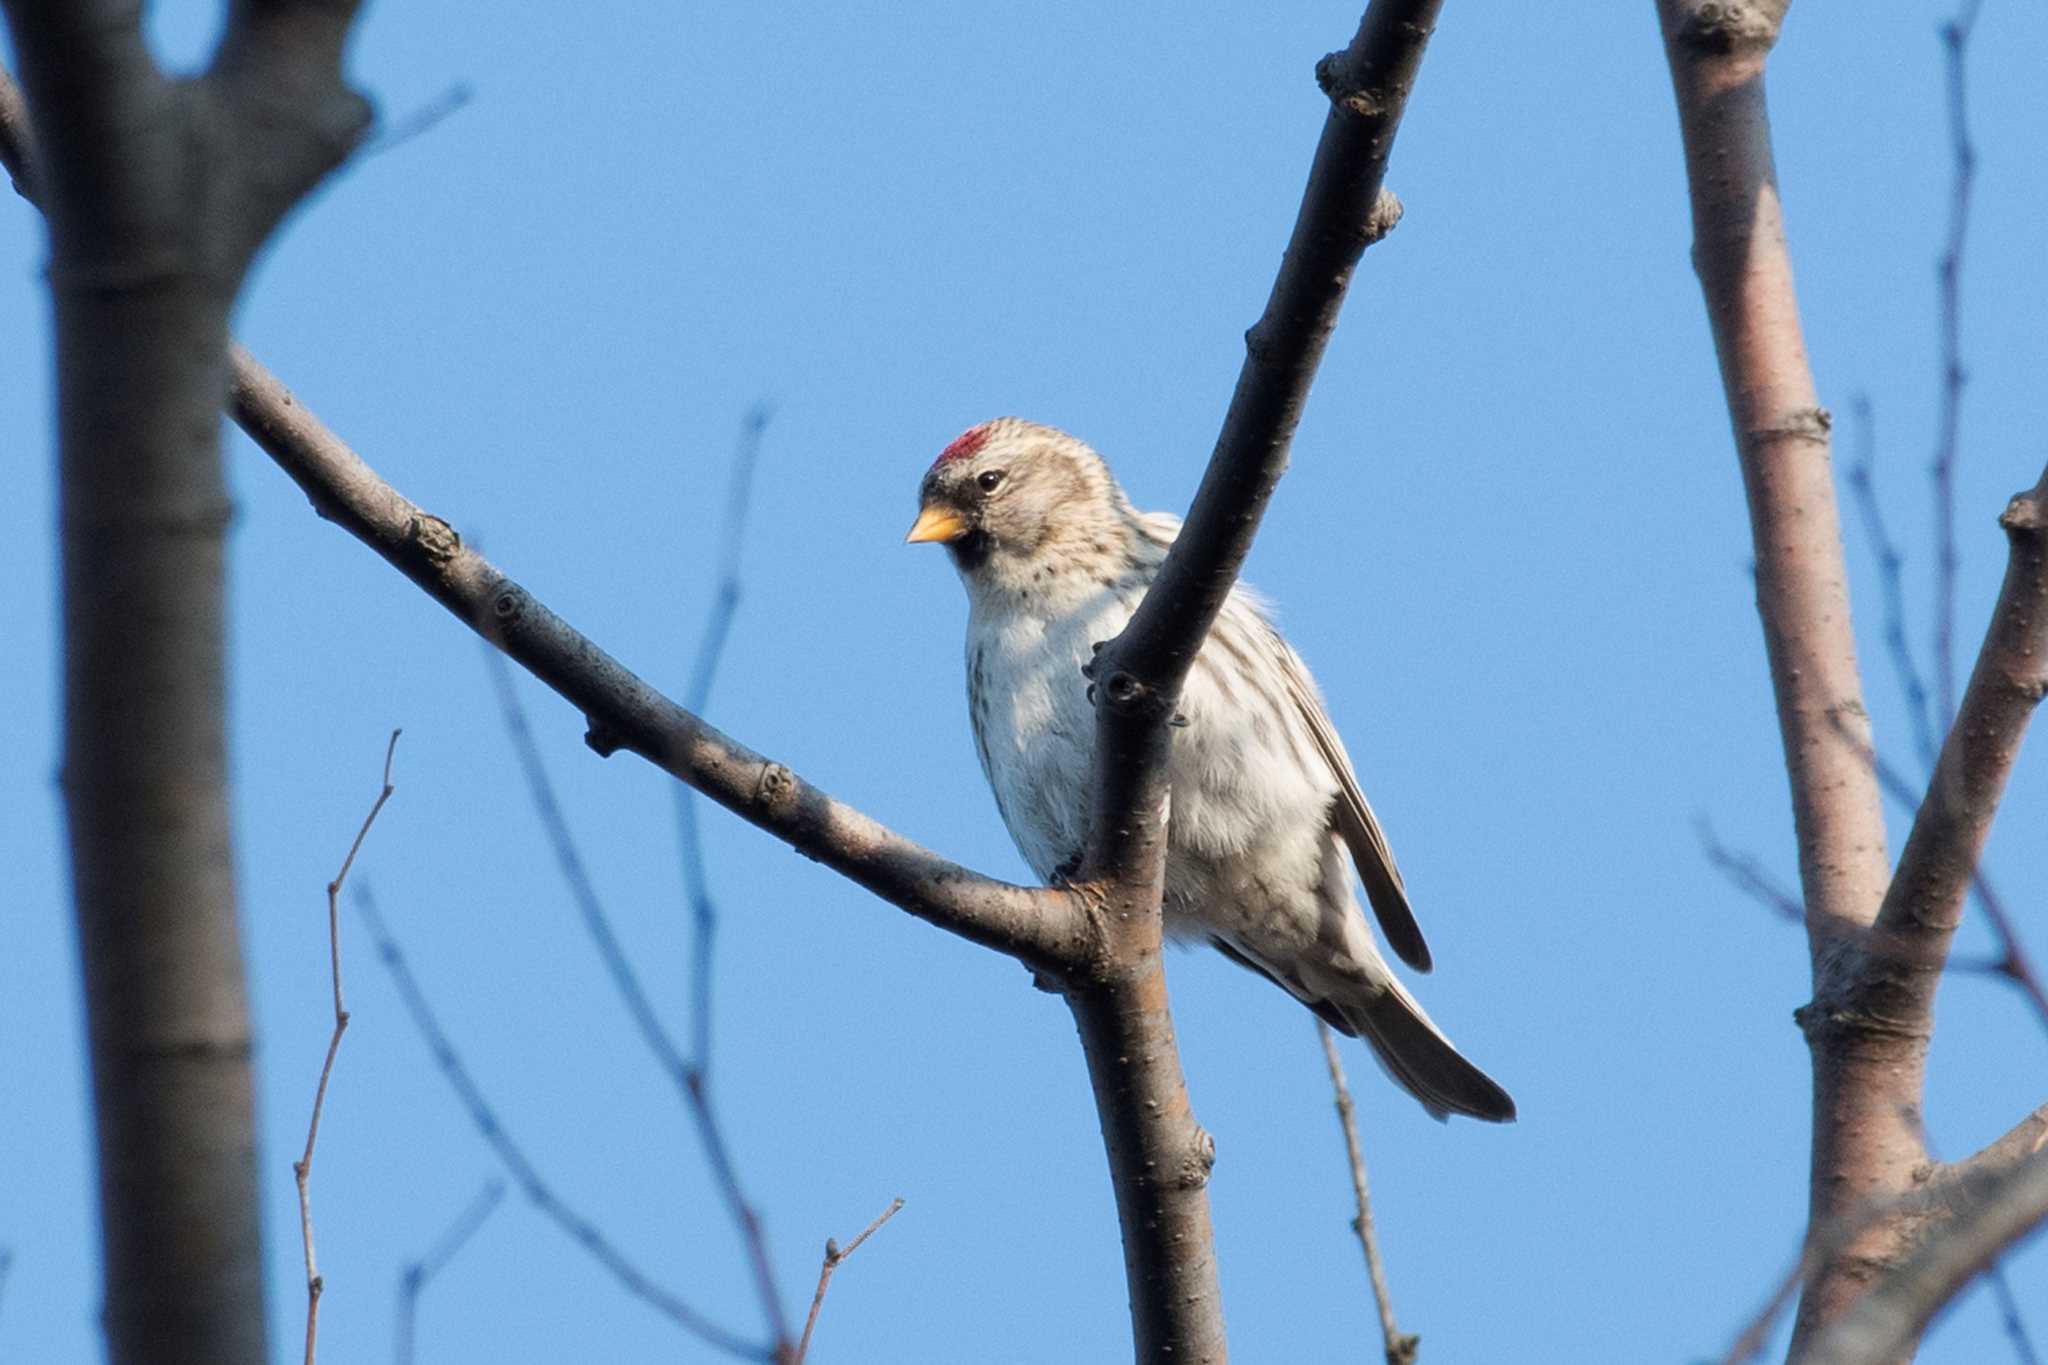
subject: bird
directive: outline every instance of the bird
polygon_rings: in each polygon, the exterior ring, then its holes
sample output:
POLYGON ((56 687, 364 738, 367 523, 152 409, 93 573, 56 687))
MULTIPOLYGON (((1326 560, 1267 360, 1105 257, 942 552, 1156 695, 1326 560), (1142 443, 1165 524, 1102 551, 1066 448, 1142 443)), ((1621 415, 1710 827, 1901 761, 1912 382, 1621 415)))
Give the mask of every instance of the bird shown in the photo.
MULTIPOLYGON (((1439 1121, 1453 1114, 1506 1123, 1517 1116, 1510 1094, 1457 1050, 1388 966, 1358 905, 1346 861, 1354 865, 1389 947, 1411 968, 1426 973, 1433 964, 1381 825, 1363 794, 1310 671, 1273 624, 1264 600, 1241 583, 1232 589, 1188 673, 1173 721, 1163 924, 1170 938, 1209 945, 1279 986, 1338 1031, 1364 1039, 1387 1074, 1439 1121)), ((1178 517, 1137 511, 1097 452, 1064 430, 1003 416, 971 427, 944 447, 920 481, 918 515, 905 541, 945 545, 968 594, 965 673, 975 748, 1004 824, 1035 875, 1056 886, 1077 872, 1085 842, 1095 730, 1091 685, 1083 674, 1097 649, 1121 631, 1157 574, 1181 527, 1178 517)))

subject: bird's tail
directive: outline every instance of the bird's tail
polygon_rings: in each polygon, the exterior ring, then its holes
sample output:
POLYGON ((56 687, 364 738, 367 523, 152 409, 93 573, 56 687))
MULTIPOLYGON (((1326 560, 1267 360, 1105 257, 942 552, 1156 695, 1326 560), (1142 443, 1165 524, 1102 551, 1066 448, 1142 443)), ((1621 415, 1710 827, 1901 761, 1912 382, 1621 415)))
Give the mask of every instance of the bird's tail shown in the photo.
POLYGON ((1366 1040, 1384 1070, 1439 1120, 1456 1113, 1491 1122, 1510 1122, 1517 1116, 1514 1101, 1500 1085, 1460 1054, 1400 983, 1390 978, 1383 983, 1358 982, 1356 989, 1335 993, 1319 1003, 1318 1011, 1345 1030, 1366 1040))

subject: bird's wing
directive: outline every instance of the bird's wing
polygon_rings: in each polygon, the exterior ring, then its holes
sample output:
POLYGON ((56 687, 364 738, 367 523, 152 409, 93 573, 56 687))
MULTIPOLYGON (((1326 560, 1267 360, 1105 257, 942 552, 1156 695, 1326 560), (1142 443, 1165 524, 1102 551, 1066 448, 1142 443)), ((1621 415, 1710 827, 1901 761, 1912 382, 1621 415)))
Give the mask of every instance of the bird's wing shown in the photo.
POLYGON ((1347 754, 1326 713, 1317 690, 1297 654, 1274 631, 1273 638, 1290 695, 1318 750, 1336 777, 1339 790, 1332 814, 1334 828, 1347 846, 1388 943, 1403 962, 1420 972, 1430 971, 1433 959, 1407 898, 1404 883, 1379 822, 1361 790, 1347 754))
MULTIPOLYGON (((1404 963, 1423 973, 1432 968, 1432 956, 1409 903, 1400 873, 1380 824, 1360 788, 1350 760, 1325 711, 1318 690, 1299 657, 1271 625, 1259 595, 1240 580, 1231 595, 1245 606, 1268 633, 1291 699, 1324 760, 1335 776, 1340 790, 1332 815, 1333 826, 1349 850, 1377 919, 1391 947, 1404 963)), ((1136 513, 1132 519, 1145 540, 1162 555, 1181 530, 1181 519, 1166 513, 1136 513)))

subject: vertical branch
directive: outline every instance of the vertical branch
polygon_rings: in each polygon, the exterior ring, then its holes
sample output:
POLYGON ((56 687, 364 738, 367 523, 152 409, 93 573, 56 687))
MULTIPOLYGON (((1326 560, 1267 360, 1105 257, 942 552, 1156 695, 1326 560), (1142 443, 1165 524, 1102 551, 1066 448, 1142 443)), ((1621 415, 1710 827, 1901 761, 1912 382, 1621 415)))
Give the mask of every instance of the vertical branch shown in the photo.
POLYGON ((1387 1365, 1414 1365, 1419 1353, 1420 1336, 1400 1332, 1395 1318, 1371 1210, 1366 1166, 1356 1123, 1354 1102, 1350 1093, 1334 1035, 1327 1025, 1318 1019, 1316 1027, 1333 1086, 1335 1106, 1346 1147, 1356 1206, 1353 1228, 1360 1242, 1379 1320, 1387 1365))
POLYGON ((1857 454, 1847 476, 1878 562, 1884 605, 1884 638, 1907 705, 1915 746, 1923 771, 1931 773, 1937 756, 1938 737, 1950 719, 1949 714, 1933 717, 1934 703, 1917 665, 1906 628, 1903 573, 1904 555, 1888 529, 1875 486, 1876 444, 1874 413, 1868 394, 1858 393, 1852 403, 1857 454))
MULTIPOLYGON (((772 411, 766 404, 757 404, 747 415, 731 466, 713 606, 692 671, 684 706, 694 714, 704 715, 741 596, 740 556, 762 438, 772 411)), ((683 877, 691 906, 694 936, 692 974, 692 1054, 698 1066, 708 1072, 711 1058, 713 967, 717 918, 709 887, 697 817, 695 790, 680 782, 672 788, 683 877)))
POLYGON ((344 1001, 339 934, 338 895, 374 821, 395 790, 391 780, 391 767, 400 731, 394 729, 387 745, 381 790, 359 828, 336 877, 327 885, 326 891, 333 1011, 333 1026, 318 1079, 302 1156, 293 1165, 298 1200, 308 1297, 304 1350, 305 1365, 313 1365, 316 1351, 319 1304, 324 1290, 324 1278, 317 1269, 310 1202, 310 1182, 313 1158, 324 1102, 340 1045, 351 1018, 344 1001))
POLYGON ((1096 733, 1087 847, 1075 888, 1087 904, 1097 943, 1058 977, 1086 1053, 1118 1204, 1139 1360, 1218 1361, 1227 1353, 1206 1187, 1215 1145, 1194 1119, 1181 1070, 1160 956, 1170 722, 1189 668, 1232 586, 1286 462, 1301 412, 1362 252, 1390 228, 1399 210, 1382 186, 1389 157, 1441 0, 1372 0, 1349 47, 1318 62, 1315 76, 1330 103, 1297 218, 1264 313, 1246 335, 1247 353, 1221 431, 1183 529, 1129 624, 1096 658, 1096 733))
POLYGON ((1956 19, 1943 26, 1949 125, 1954 166, 1952 178, 1948 234, 1938 269, 1942 365, 1938 445, 1932 468, 1937 526, 1938 560, 1934 648, 1940 700, 1939 724, 1945 728, 1954 721, 1956 702, 1956 674, 1953 642, 1959 562, 1956 535, 1955 471, 1958 457, 1962 397, 1967 378, 1961 357, 1961 273, 1976 162, 1967 119, 1966 51, 1982 0, 1965 0, 1956 19))
MULTIPOLYGON (((1814 1003, 1801 1013, 1813 1059, 1814 1111, 1809 1230, 1839 1223, 1856 1208, 1904 1187, 1924 1153, 1912 1121, 1922 1093, 1925 1038, 1905 1038, 1836 1006, 1860 959, 1833 925, 1870 925, 1888 882, 1881 806, 1875 777, 1861 755, 1870 748, 1828 452, 1830 420, 1818 405, 1801 331, 1773 164, 1763 74, 1787 1, 1657 0, 1680 119, 1695 233, 1694 262, 1706 300, 1748 501, 1756 556, 1758 601, 1790 782, 1815 989, 1814 1003)), ((1883 1223, 1813 1267, 1802 1300, 1797 1340, 1842 1309, 1858 1290, 1861 1264, 1899 1254, 1899 1228, 1883 1223)))
POLYGON ((341 81, 341 51, 356 9, 348 0, 235 4, 213 61, 201 77, 175 82, 156 69, 131 0, 6 0, 5 10, 41 146, 36 173, 15 178, 38 194, 49 223, 49 278, 55 323, 64 649, 64 791, 92 1067, 108 1352, 115 1361, 176 1359, 247 1365, 267 1358, 251 1049, 234 881, 227 763, 225 567, 229 502, 221 466, 219 411, 227 390, 227 317, 249 264, 281 217, 348 152, 367 122, 367 105, 341 81))

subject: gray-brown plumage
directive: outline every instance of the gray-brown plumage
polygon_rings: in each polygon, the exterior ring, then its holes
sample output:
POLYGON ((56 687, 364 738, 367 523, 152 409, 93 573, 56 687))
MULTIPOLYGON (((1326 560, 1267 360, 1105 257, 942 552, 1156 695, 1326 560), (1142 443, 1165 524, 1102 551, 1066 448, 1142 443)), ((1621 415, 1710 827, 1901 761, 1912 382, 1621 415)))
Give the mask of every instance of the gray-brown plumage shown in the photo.
MULTIPOLYGON (((1456 1050, 1387 967, 1353 896, 1347 851, 1389 944, 1410 967, 1428 972, 1432 961, 1383 832, 1359 785, 1306 666, 1270 624, 1255 597, 1241 586, 1227 600, 1188 676, 1173 740, 1164 915, 1169 934, 1203 940, 1278 984, 1338 1029, 1365 1038, 1388 1073, 1434 1114, 1511 1121, 1516 1111, 1508 1094, 1456 1050)), ((1138 605, 1180 527, 1175 517, 1137 513, 1095 452, 1063 431, 1003 417, 973 428, 947 447, 922 480, 920 516, 909 539, 947 543, 970 599, 967 652, 970 713, 976 746, 1001 814, 1027 863, 1047 881, 1075 863, 1084 837, 1095 721, 1081 670, 1096 643, 1115 637, 1138 605)))

